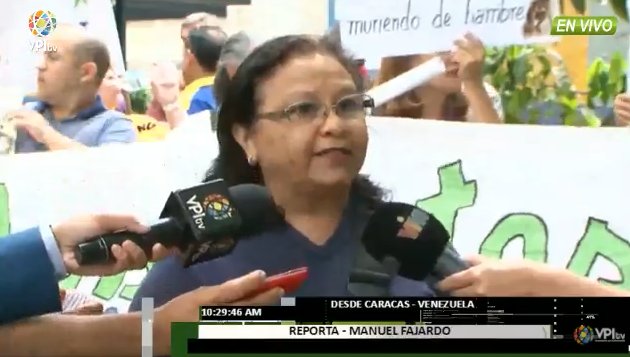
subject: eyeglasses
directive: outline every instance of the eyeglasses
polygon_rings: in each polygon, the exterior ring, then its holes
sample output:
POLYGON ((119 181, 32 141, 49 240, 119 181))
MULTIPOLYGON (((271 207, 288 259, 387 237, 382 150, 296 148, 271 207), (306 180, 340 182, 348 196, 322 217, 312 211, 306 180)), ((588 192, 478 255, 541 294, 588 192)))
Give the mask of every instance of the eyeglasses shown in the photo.
POLYGON ((291 105, 281 111, 263 113, 258 115, 257 118, 275 120, 285 119, 292 122, 312 122, 321 119, 327 118, 332 111, 340 118, 345 120, 360 119, 364 119, 370 109, 374 109, 374 99, 365 94, 353 94, 341 98, 337 103, 330 107, 320 102, 309 101, 299 102, 291 105))

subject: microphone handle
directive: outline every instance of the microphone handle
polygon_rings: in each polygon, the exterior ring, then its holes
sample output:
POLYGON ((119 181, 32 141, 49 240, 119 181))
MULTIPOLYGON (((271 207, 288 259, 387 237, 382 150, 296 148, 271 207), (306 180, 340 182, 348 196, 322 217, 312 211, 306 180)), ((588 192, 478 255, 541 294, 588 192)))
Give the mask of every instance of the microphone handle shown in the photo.
POLYGON ((133 242, 141 248, 149 259, 151 259, 152 249, 155 244, 159 243, 168 248, 185 246, 183 239, 183 229, 174 219, 170 218, 151 226, 149 233, 141 234, 125 231, 102 235, 89 240, 76 246, 74 250, 75 257, 79 265, 85 265, 106 264, 115 260, 110 248, 114 245, 121 245, 128 240, 133 242))
POLYGON ((434 267, 432 274, 441 279, 445 278, 451 275, 465 270, 469 268, 470 264, 461 258, 457 251, 449 244, 445 248, 434 267))

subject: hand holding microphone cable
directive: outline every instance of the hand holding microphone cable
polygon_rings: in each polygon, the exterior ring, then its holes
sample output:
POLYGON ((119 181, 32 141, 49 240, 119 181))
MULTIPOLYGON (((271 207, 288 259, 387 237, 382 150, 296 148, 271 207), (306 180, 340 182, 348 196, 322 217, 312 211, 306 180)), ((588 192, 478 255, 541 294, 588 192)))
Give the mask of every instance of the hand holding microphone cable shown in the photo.
POLYGON ((105 263, 111 259, 110 249, 114 245, 119 245, 128 240, 132 241, 139 246, 150 256, 152 248, 157 242, 169 248, 177 248, 183 253, 185 267, 227 254, 235 247, 237 237, 255 234, 283 222, 283 218, 267 190, 262 186, 250 184, 239 185, 228 188, 222 180, 215 180, 194 187, 173 192, 170 196, 160 217, 161 221, 151 226, 147 232, 142 234, 125 231, 102 235, 77 246, 75 252, 79 264, 86 265, 105 263))

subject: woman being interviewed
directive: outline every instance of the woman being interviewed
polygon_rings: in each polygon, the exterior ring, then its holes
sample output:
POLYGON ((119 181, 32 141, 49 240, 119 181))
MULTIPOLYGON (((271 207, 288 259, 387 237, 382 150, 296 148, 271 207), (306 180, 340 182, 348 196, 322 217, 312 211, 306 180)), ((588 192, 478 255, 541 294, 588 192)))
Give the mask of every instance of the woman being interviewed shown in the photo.
MULTIPOLYGON (((294 294, 298 296, 344 296, 349 294, 347 287, 359 243, 360 212, 381 201, 381 191, 366 178, 359 175, 366 153, 368 138, 366 111, 374 102, 363 93, 361 77, 353 61, 345 56, 340 47, 328 39, 308 36, 287 36, 272 40, 254 50, 239 67, 226 92, 220 112, 218 125, 219 153, 209 177, 223 177, 229 186, 245 183, 264 184, 285 213, 286 225, 240 241, 229 255, 185 269, 174 259, 157 263, 145 279, 132 304, 131 310, 139 309, 140 297, 154 297, 157 305, 163 304, 174 296, 203 285, 212 285, 257 269, 263 269, 269 276, 307 265, 310 276, 294 294)), ((395 296, 430 296, 434 293, 423 283, 395 277, 391 281, 389 293, 395 296)))

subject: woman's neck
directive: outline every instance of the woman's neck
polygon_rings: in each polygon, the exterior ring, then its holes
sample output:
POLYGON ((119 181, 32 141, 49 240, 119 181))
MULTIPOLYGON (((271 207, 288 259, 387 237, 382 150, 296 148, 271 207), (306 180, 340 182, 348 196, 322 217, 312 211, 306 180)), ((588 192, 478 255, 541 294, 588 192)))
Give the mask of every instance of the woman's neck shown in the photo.
POLYGON ((268 184, 268 188, 273 197, 277 205, 281 207, 284 211, 286 221, 303 234, 316 245, 323 245, 332 235, 336 229, 340 221, 348 201, 350 191, 348 187, 340 188, 336 189, 328 187, 320 189, 310 188, 291 188, 287 185, 279 185, 275 187, 268 184))

